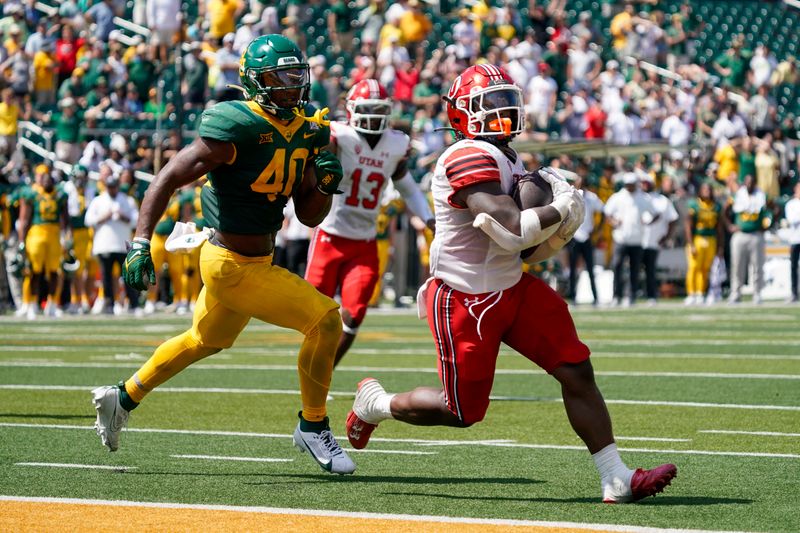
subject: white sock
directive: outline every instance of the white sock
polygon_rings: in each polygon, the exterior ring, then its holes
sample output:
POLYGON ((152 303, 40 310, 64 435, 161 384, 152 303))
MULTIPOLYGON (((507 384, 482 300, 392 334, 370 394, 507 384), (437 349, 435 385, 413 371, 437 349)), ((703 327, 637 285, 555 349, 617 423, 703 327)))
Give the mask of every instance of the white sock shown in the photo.
POLYGON ((591 456, 600 474, 604 500, 620 501, 631 495, 630 482, 634 472, 626 466, 619 455, 616 444, 612 443, 591 456))
POLYGON ((396 395, 387 393, 378 381, 373 379, 367 381, 360 385, 353 408, 357 416, 367 423, 376 424, 384 420, 393 418, 390 405, 392 398, 396 395))
POLYGON ((381 421, 389 419, 393 419, 390 406, 392 398, 396 395, 394 394, 384 393, 378 397, 375 401, 375 414, 379 416, 381 421))

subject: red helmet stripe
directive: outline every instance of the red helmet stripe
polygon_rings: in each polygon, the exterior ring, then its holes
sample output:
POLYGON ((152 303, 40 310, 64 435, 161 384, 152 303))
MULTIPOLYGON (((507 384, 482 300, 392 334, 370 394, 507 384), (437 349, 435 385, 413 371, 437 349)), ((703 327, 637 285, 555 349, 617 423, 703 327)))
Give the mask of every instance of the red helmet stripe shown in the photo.
POLYGON ((369 79, 367 80, 370 92, 370 99, 380 99, 380 93, 379 86, 377 81, 373 79, 369 79))

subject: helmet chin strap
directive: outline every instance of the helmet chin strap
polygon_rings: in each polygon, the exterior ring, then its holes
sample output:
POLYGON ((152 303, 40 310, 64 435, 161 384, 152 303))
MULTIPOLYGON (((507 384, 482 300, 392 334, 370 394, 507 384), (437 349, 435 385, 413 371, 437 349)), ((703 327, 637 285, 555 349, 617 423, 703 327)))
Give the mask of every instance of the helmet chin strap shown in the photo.
POLYGON ((308 122, 315 123, 321 126, 330 126, 330 120, 323 117, 330 112, 328 107, 316 110, 313 116, 308 117, 303 114, 299 112, 299 108, 296 107, 292 110, 295 115, 300 117, 304 120, 308 122))

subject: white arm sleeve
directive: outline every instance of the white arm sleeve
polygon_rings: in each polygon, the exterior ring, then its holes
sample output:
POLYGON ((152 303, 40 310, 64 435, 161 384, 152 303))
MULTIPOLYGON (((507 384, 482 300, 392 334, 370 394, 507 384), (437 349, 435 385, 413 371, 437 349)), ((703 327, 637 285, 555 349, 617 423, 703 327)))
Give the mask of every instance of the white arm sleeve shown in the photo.
POLYGON ((400 180, 393 180, 393 185, 402 195, 412 213, 426 222, 434 217, 427 200, 424 194, 408 172, 400 180))
POLYGON ((487 213, 478 213, 473 223, 473 227, 481 229, 502 248, 510 252, 519 252, 541 243, 555 232, 559 225, 555 224, 543 230, 538 216, 532 207, 520 212, 520 221, 521 235, 517 235, 506 228, 487 213))

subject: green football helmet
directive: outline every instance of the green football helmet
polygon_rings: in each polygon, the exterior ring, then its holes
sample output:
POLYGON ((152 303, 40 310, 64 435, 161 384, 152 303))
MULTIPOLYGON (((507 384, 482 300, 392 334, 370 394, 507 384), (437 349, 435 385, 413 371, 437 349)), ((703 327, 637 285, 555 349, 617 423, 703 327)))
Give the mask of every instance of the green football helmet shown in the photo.
POLYGON ((307 102, 310 88, 310 69, 300 50, 292 41, 281 35, 271 34, 258 37, 249 43, 241 56, 239 74, 247 98, 256 102, 265 110, 284 120, 292 119, 297 113, 296 108, 304 106, 307 102))
POLYGON ((87 182, 88 178, 88 171, 85 166, 79 164, 75 164, 72 168, 69 176, 70 180, 78 185, 83 185, 87 182))

